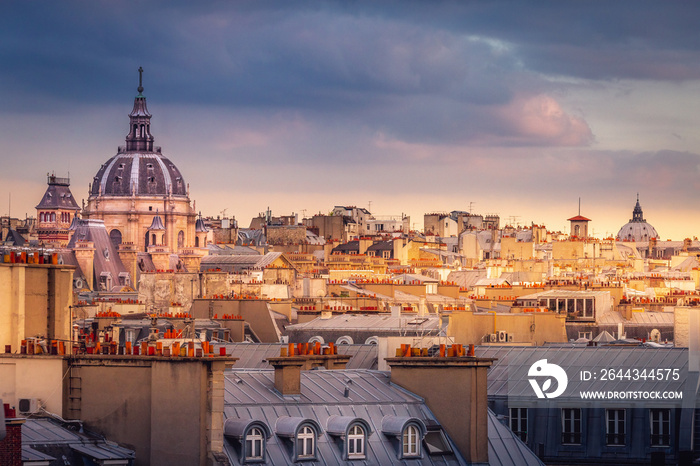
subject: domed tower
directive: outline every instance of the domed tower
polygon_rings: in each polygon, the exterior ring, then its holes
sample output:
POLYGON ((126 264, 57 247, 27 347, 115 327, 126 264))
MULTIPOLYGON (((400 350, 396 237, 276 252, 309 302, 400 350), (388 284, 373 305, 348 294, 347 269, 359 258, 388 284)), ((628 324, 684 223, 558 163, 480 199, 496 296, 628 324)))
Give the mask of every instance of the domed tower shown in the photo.
POLYGON ((617 239, 620 241, 627 241, 644 242, 660 238, 655 228, 644 219, 643 212, 639 202, 639 195, 637 195, 637 201, 633 211, 633 216, 631 220, 620 229, 617 235, 617 239))
POLYGON ((139 68, 139 85, 133 108, 129 116, 129 132, 126 137, 126 146, 119 146, 117 154, 102 165, 90 185, 88 201, 83 213, 83 218, 103 220, 113 244, 132 243, 138 251, 147 251, 150 241, 148 230, 157 215, 161 216, 164 228, 162 246, 174 253, 194 246, 196 215, 190 203, 188 188, 178 168, 162 154, 160 147, 156 146, 150 129, 151 115, 148 111, 142 85, 143 68, 139 68))

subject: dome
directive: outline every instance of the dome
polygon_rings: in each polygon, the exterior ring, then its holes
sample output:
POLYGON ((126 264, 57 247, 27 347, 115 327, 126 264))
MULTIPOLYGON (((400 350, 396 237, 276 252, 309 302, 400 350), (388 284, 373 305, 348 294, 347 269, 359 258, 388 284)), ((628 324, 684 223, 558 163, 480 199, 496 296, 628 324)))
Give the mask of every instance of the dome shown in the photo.
POLYGON ((158 152, 124 152, 116 155, 101 166, 93 180, 90 195, 117 196, 165 196, 170 195, 187 197, 187 188, 179 169, 168 159, 158 152))
POLYGON ((632 219, 620 229, 617 235, 617 239, 621 241, 627 241, 644 242, 654 238, 658 239, 659 235, 653 226, 644 220, 642 210, 637 197, 637 202, 633 211, 633 215, 632 219))
POLYGON ((140 75, 138 93, 135 98, 133 108, 130 114, 129 131, 126 137, 126 145, 119 147, 117 154, 100 167, 91 185, 90 196, 165 196, 169 195, 187 197, 187 187, 180 172, 171 161, 162 155, 160 147, 154 146, 154 139, 150 132, 150 123, 151 115, 148 111, 141 81, 141 74, 143 70, 139 68, 140 75))

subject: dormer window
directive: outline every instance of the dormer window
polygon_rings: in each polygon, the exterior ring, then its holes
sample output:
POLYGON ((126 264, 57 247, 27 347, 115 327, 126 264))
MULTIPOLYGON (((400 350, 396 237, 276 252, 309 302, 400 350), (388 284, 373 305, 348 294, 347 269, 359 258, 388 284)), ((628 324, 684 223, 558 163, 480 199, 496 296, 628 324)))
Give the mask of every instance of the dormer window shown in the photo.
POLYGON ((382 420, 382 432, 386 435, 395 438, 398 449, 397 453, 398 459, 422 457, 422 453, 421 444, 426 435, 427 431, 425 423, 421 420, 415 417, 387 415, 382 420))
POLYGON ((403 457, 413 457, 420 456, 420 449, 419 432, 417 427, 413 425, 409 425, 404 429, 403 436, 403 457))
POLYGON ((244 457, 246 461, 263 461, 264 445, 265 438, 261 429, 253 426, 248 432, 245 438, 245 455, 244 457))
POLYGON ((255 463, 261 463, 266 461, 266 454, 267 440, 271 437, 272 433, 268 426, 262 421, 250 419, 234 419, 227 419, 224 425, 224 434, 229 440, 233 440, 232 444, 240 456, 240 463, 244 464, 255 463))
POLYGON ((297 459, 310 459, 315 457, 315 433, 312 427, 307 425, 301 428, 296 437, 297 455, 297 459))
POLYGON ((365 458, 365 442, 366 438, 364 429, 359 424, 355 424, 349 430, 347 438, 348 458, 351 459, 361 459, 365 458))

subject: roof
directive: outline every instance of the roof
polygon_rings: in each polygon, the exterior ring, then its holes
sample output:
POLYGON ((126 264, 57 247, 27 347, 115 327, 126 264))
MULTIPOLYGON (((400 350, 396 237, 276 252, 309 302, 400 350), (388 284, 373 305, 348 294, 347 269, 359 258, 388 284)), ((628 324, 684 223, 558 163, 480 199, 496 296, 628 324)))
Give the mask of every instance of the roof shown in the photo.
MULTIPOLYGON (((78 241, 85 240, 93 243, 95 250, 93 262, 93 270, 85 270, 81 271, 86 275, 92 273, 94 274, 95 291, 99 287, 100 277, 105 273, 110 273, 112 281, 112 289, 107 291, 121 290, 119 283, 120 274, 129 274, 121 261, 116 248, 111 240, 102 220, 88 219, 81 219, 67 247, 75 251, 78 241)), ((134 277, 131 277, 131 283, 134 283, 134 277)))
POLYGON ((591 219, 584 217, 580 215, 577 215, 577 216, 567 219, 569 221, 591 221, 591 219))
POLYGON ((48 181, 48 186, 41 201, 36 207, 36 209, 61 209, 77 211, 81 209, 73 197, 69 187, 69 181, 66 179, 49 176, 48 181))
POLYGON ((24 246, 26 242, 25 238, 14 229, 9 229, 5 238, 4 241, 5 244, 15 246, 24 246))
POLYGON ((355 330, 364 330, 375 329, 379 331, 386 331, 391 330, 398 331, 413 330, 434 331, 438 330, 440 323, 439 317, 434 315, 428 315, 419 317, 414 314, 409 315, 393 316, 389 314, 367 315, 346 314, 325 319, 319 317, 308 322, 288 326, 286 331, 297 330, 355 330))
POLYGON ((535 466, 539 465, 544 466, 544 464, 509 428, 499 421, 493 412, 489 409, 488 424, 489 450, 488 456, 489 460, 489 466, 511 466, 522 465, 535 466))
POLYGON ((137 195, 152 197, 172 194, 177 197, 187 197, 187 188, 180 171, 169 159, 157 152, 140 151, 127 153, 121 152, 111 158, 101 166, 93 179, 90 196, 131 196, 133 192, 137 195))
MULTIPOLYGON (((337 416, 357 418, 365 422, 370 432, 366 444, 366 459, 362 460, 361 464, 405 464, 404 460, 399 460, 394 440, 382 432, 382 421, 387 416, 410 418, 434 426, 439 426, 439 422, 426 406, 422 399, 391 383, 388 372, 347 370, 314 370, 301 372, 301 394, 293 397, 281 395, 274 387, 274 370, 229 371, 225 376, 225 419, 253 420, 261 421, 271 429, 273 434, 266 442, 267 463, 277 465, 294 464, 287 448, 286 440, 279 435, 289 435, 291 429, 304 419, 319 427, 317 446, 317 462, 323 464, 347 464, 343 457, 343 448, 338 446, 334 435, 326 430, 330 420, 333 432, 337 416)), ((424 455, 420 459, 411 460, 411 464, 440 465, 467 465, 464 460, 457 452, 437 455, 424 455)), ((238 441, 226 436, 225 451, 232 464, 240 464, 236 445, 238 441)), ((450 442, 452 450, 456 452, 456 447, 450 442)))
MULTIPOLYGON (((510 346, 481 346, 476 348, 476 353, 479 357, 496 358, 487 375, 487 391, 489 397, 520 397, 536 401, 527 377, 514 377, 513 373, 509 373, 514 367, 528 369, 530 359, 545 359, 551 363, 557 364, 569 374, 579 374, 582 370, 599 371, 603 367, 651 369, 678 369, 682 372, 688 370, 688 348, 659 348, 643 346, 628 347, 610 346, 587 347, 557 346, 536 347, 510 346)), ((576 376, 570 376, 566 390, 558 399, 564 401, 568 399, 581 402, 580 398, 570 394, 578 394, 580 389, 586 390, 590 388, 576 376)), ((596 380, 595 391, 622 391, 630 389, 630 381, 620 379, 609 381, 596 380)), ((685 381, 682 376, 677 382, 669 381, 663 382, 665 390, 675 390, 682 391, 685 381)), ((654 390, 658 381, 647 380, 643 390, 654 390)), ((640 400, 647 404, 649 400, 640 400)))
POLYGON ((27 418, 22 426, 22 461, 31 461, 54 460, 59 457, 69 460, 71 464, 84 464, 84 458, 103 461, 110 460, 125 460, 132 464, 135 458, 134 451, 120 446, 101 437, 93 436, 82 432, 82 427, 77 421, 64 423, 48 418, 27 418))
POLYGON ((216 267, 220 268, 225 271, 232 272, 239 272, 246 269, 261 269, 268 266, 284 254, 280 252, 270 252, 264 255, 245 254, 235 255, 209 255, 203 257, 200 264, 200 268, 204 270, 216 267))

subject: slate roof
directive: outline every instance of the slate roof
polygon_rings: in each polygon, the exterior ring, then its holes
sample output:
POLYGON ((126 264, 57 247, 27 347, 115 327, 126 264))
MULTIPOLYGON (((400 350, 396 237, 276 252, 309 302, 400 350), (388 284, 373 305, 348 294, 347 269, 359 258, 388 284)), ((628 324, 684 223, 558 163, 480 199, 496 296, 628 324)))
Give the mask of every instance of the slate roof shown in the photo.
POLYGON ((80 208, 73 197, 69 187, 69 183, 67 179, 57 178, 54 176, 49 176, 47 189, 44 194, 41 201, 36 207, 36 209, 62 209, 78 211, 80 208))
POLYGON ((77 465, 92 464, 90 460, 104 461, 115 460, 127 461, 127 464, 133 464, 135 457, 134 451, 120 446, 103 438, 82 433, 78 431, 79 425, 69 423, 64 424, 50 418, 28 418, 22 426, 22 461, 50 461, 59 460, 61 464, 72 464, 77 465))
POLYGON ((149 196, 159 196, 168 195, 172 190, 172 195, 178 197, 187 197, 187 188, 180 171, 171 161, 159 152, 138 152, 120 153, 114 156, 101 166, 93 180, 90 195, 131 196, 134 191, 136 195, 149 196))
MULTIPOLYGON (((119 276, 123 273, 128 273, 120 259, 116 248, 110 239, 109 235, 102 220, 88 219, 81 219, 67 247, 69 249, 75 249, 77 241, 81 240, 85 240, 93 242, 95 250, 92 271, 86 270, 81 271, 85 274, 94 273, 95 290, 99 290, 99 284, 100 278, 103 273, 110 273, 112 281, 112 289, 103 291, 118 291, 123 288, 119 285, 119 276)), ((131 277, 131 282, 133 285, 135 277, 131 277)))
POLYGON ((4 243, 7 245, 16 246, 20 246, 20 247, 25 245, 26 241, 22 235, 17 232, 17 231, 13 229, 9 229, 4 239, 4 243))
POLYGON ((489 409, 488 424, 489 450, 489 466, 519 466, 523 465, 534 466, 544 466, 544 463, 505 425, 499 421, 493 412, 489 409))

